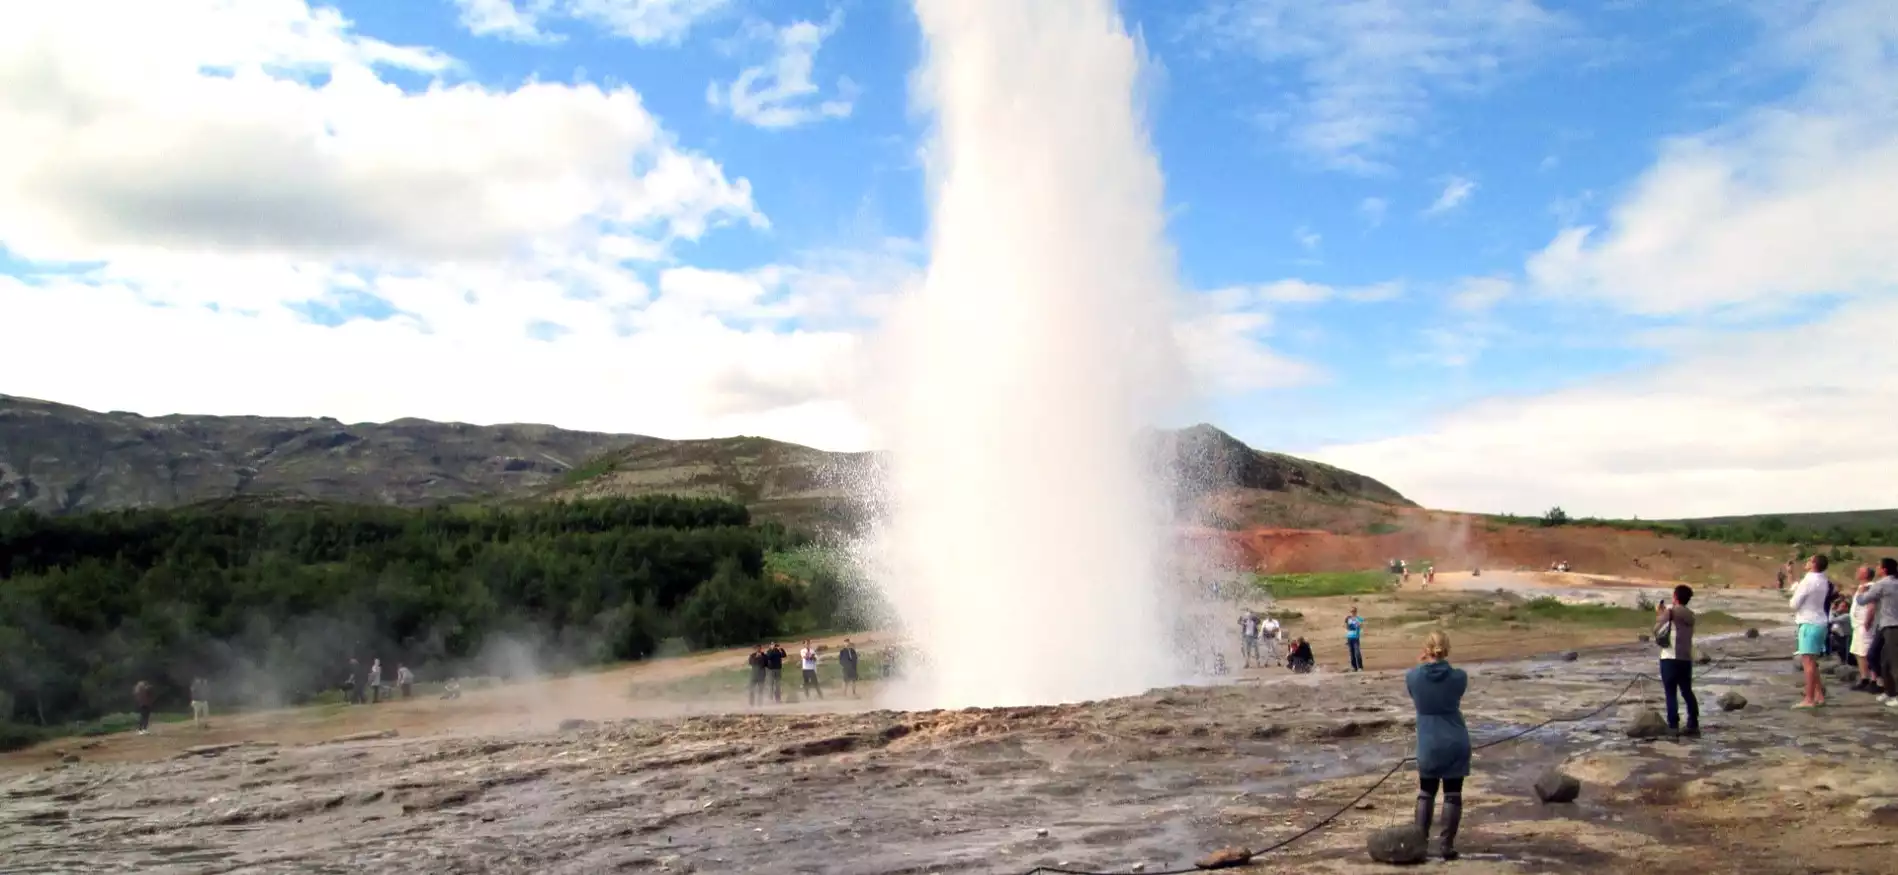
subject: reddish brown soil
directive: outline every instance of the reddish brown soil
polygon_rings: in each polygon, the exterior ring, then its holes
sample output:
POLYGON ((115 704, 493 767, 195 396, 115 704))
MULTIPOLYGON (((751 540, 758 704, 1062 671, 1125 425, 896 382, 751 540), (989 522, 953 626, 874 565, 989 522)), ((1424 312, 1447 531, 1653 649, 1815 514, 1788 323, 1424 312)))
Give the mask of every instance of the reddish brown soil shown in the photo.
POLYGON ((1383 567, 1395 557, 1417 566, 1428 560, 1444 572, 1474 569, 1539 570, 1564 559, 1579 573, 1681 581, 1704 585, 1775 586, 1775 569, 1790 556, 1790 548, 1780 545, 1740 545, 1662 537, 1653 533, 1571 525, 1551 528, 1504 526, 1473 515, 1418 510, 1398 512, 1386 522, 1397 530, 1387 534, 1341 534, 1313 529, 1254 528, 1237 531, 1198 529, 1186 533, 1190 544, 1240 568, 1277 573, 1373 569, 1383 567))

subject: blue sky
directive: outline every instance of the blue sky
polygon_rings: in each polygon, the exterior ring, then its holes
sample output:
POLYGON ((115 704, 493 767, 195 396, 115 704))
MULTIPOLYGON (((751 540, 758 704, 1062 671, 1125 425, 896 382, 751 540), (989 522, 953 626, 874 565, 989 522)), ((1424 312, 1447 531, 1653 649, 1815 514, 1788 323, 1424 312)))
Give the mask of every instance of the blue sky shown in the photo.
MULTIPOLYGON (((45 137, 12 148, 0 177, 0 318, 104 335, 107 347, 163 365, 46 374, 28 363, 59 348, 15 348, 0 373, 0 391, 135 410, 537 421, 671 436, 748 431, 841 448, 871 440, 850 412, 848 360, 885 299, 927 264, 922 150, 931 130, 908 90, 924 46, 909 4, 855 0, 460 0, 407 3, 283 0, 237 13, 208 0, 126 5, 89 1, 0 14, 0 47, 39 50, 0 68, 0 120, 45 137), (302 363, 272 377, 222 374, 224 358, 292 351, 302 363), (85 23, 99 13, 128 17, 152 39, 100 34, 85 23)), ((1893 208, 1852 193, 1893 189, 1898 113, 1876 83, 1892 81, 1898 18, 1888 2, 1402 0, 1130 0, 1120 6, 1154 61, 1149 120, 1163 170, 1182 287, 1261 316, 1239 332, 1247 374, 1211 392, 1203 415, 1257 446, 1308 454, 1373 474, 1432 505, 1525 512, 1553 502, 1601 514, 1717 513, 1891 504, 1867 473, 1898 474, 1871 429, 1800 439, 1792 422, 1849 420, 1839 410, 1898 398, 1883 360, 1843 339, 1894 311, 1893 208), (1785 362, 1745 351, 1803 348, 1785 362)))

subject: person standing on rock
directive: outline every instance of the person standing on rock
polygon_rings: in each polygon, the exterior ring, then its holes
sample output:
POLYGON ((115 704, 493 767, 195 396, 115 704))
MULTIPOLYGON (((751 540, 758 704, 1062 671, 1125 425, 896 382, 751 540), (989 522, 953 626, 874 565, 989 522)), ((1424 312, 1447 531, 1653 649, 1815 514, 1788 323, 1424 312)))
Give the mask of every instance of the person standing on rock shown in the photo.
POLYGON ((817 676, 818 655, 811 641, 807 639, 800 653, 800 662, 802 682, 801 694, 807 697, 814 691, 820 700, 824 698, 822 689, 817 676))
POLYGON ((748 706, 755 707, 761 704, 765 694, 766 672, 767 659, 764 644, 758 643, 749 656, 747 662, 750 672, 748 688, 748 706))
POLYGON ((842 674, 842 681, 845 692, 854 699, 857 695, 859 655, 851 640, 847 638, 838 654, 838 661, 842 674))
POLYGON ((1658 606, 1653 638, 1660 647, 1660 678, 1664 691, 1668 728, 1674 733, 1692 737, 1700 736, 1698 703, 1692 688, 1693 644, 1695 613, 1688 605, 1693 595, 1692 588, 1684 584, 1674 587, 1671 604, 1658 606), (1683 731, 1680 721, 1679 706, 1683 701, 1686 707, 1687 723, 1683 731))
POLYGON ((1827 650, 1828 611, 1826 601, 1832 585, 1825 572, 1830 562, 1825 555, 1814 555, 1807 562, 1808 573, 1794 588, 1789 600, 1797 630, 1796 656, 1800 660, 1804 675, 1803 699, 1794 708, 1807 710, 1825 705, 1825 691, 1818 663, 1827 650))
POLYGON ((1880 684, 1883 690, 1880 701, 1884 706, 1898 708, 1898 559, 1887 557, 1879 561, 1879 578, 1871 583, 1861 585, 1854 597, 1854 604, 1872 606, 1872 624, 1877 635, 1868 655, 1870 663, 1877 668, 1880 684))
POLYGON ((1415 754, 1420 782, 1415 814, 1416 825, 1425 836, 1429 835, 1439 787, 1443 793, 1443 815, 1439 854, 1447 861, 1459 857, 1454 845, 1461 819, 1463 781, 1469 776, 1472 751, 1471 740, 1459 706, 1468 684, 1467 673, 1449 665, 1450 643, 1446 633, 1436 630, 1427 637, 1418 664, 1406 673, 1405 684, 1416 711, 1417 742, 1415 754))
POLYGON ((1245 668, 1252 668, 1258 660, 1259 654, 1259 622, 1257 616, 1250 610, 1246 610, 1241 615, 1239 622, 1241 637, 1243 663, 1245 668))
POLYGON ((1361 646, 1361 633, 1363 622, 1357 607, 1352 607, 1345 620, 1346 636, 1346 641, 1349 653, 1350 670, 1354 672, 1362 672, 1363 664, 1361 646))
POLYGON ((155 699, 155 689, 147 680, 140 680, 134 685, 133 696, 138 716, 138 722, 137 735, 148 735, 151 715, 155 699))
POLYGON ((788 654, 774 641, 765 654, 767 676, 771 700, 775 703, 781 703, 781 679, 783 663, 788 654))
POLYGON ((209 709, 208 688, 208 681, 200 676, 192 681, 189 690, 194 727, 201 729, 208 728, 209 709))
POLYGON ((1281 623, 1275 618, 1269 614, 1262 620, 1260 636, 1262 645, 1261 662, 1259 667, 1263 667, 1263 660, 1268 658, 1276 665, 1282 664, 1282 658, 1280 645, 1281 629, 1281 623))

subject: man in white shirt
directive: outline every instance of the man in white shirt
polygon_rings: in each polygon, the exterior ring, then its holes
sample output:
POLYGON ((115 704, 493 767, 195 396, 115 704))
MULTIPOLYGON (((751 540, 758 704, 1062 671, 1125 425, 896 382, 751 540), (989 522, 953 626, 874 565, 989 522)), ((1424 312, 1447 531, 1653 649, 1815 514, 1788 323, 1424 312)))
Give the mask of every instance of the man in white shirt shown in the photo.
POLYGON ((1803 700, 1794 708, 1807 709, 1824 706, 1826 695, 1819 669, 1819 660, 1827 650, 1829 611, 1826 602, 1832 586, 1825 572, 1830 562, 1825 555, 1815 555, 1807 561, 1808 573, 1794 588, 1789 600, 1797 630, 1796 656, 1800 660, 1804 674, 1803 700))
POLYGON ((1879 700, 1888 707, 1898 708, 1898 560, 1888 557, 1879 560, 1879 579, 1860 586, 1853 599, 1855 605, 1874 606, 1871 623, 1877 636, 1868 649, 1869 662, 1877 670, 1883 693, 1879 700))
POLYGON ((1281 625, 1277 619, 1269 615, 1264 618, 1261 629, 1261 642, 1263 650, 1261 657, 1261 667, 1264 660, 1268 658, 1276 665, 1280 664, 1282 660, 1279 644, 1281 625))
POLYGON ((800 653, 803 686, 802 690, 803 694, 808 695, 814 691, 819 699, 823 699, 823 692, 817 676, 817 669, 818 655, 811 641, 807 640, 800 653))

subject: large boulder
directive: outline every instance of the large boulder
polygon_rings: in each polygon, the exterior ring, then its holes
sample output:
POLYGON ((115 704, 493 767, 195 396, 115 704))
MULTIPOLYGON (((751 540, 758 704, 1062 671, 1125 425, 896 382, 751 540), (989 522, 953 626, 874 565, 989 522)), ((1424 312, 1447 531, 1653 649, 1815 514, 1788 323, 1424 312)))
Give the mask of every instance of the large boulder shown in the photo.
POLYGON ((1627 736, 1634 739, 1652 739, 1664 737, 1669 734, 1669 729, 1664 718, 1652 708, 1642 708, 1629 719, 1624 730, 1627 736))
POLYGON ((1537 797, 1543 804, 1555 804, 1572 803, 1578 798, 1581 790, 1581 781, 1558 770, 1550 770, 1542 775, 1532 786, 1537 797))
POLYGON ((1376 862, 1398 865, 1410 865, 1424 862, 1427 855, 1428 842, 1425 833, 1414 824, 1408 824, 1378 830, 1372 833, 1367 842, 1368 855, 1376 862))
POLYGON ((1736 691, 1728 691, 1720 695, 1715 702, 1722 711, 1730 712, 1742 710, 1748 705, 1747 699, 1736 691))

